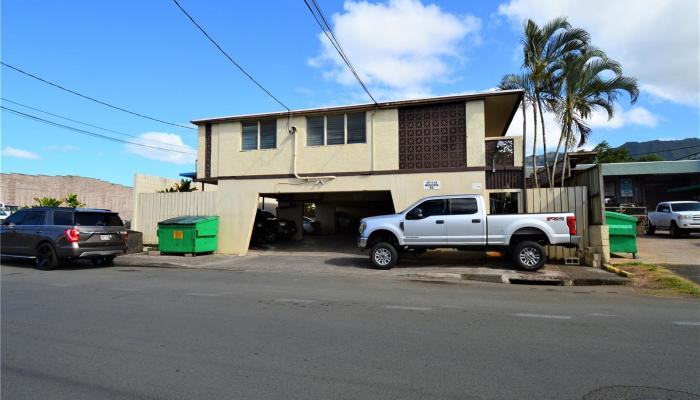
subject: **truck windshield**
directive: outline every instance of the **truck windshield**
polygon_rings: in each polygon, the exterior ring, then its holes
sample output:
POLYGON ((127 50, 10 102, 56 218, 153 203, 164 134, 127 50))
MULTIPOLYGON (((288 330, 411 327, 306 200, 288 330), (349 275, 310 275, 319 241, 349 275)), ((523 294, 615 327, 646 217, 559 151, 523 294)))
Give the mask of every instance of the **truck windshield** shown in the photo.
POLYGON ((673 211, 679 212, 690 211, 700 211, 700 203, 694 203, 688 202, 690 203, 676 203, 671 205, 673 211))
POLYGON ((122 226, 123 222, 122 221, 117 214, 111 213, 76 213, 75 222, 76 226, 122 226))

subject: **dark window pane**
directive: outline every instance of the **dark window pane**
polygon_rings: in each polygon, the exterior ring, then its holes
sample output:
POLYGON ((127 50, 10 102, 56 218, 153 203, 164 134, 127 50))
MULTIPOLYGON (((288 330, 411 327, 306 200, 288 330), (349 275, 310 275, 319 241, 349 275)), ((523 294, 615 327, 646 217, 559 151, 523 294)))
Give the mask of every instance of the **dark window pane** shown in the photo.
POLYGON ((67 211, 53 211, 53 225, 69 226, 73 226, 73 212, 67 211))
POLYGON ((75 225, 80 226, 121 226, 124 224, 117 214, 109 213, 82 213, 76 213, 75 218, 75 225))
POLYGON ((518 193, 506 192, 508 193, 489 193, 490 210, 490 214, 518 214, 518 193))
POLYGON ((277 120, 266 120, 260 122, 260 149, 272 149, 276 148, 276 138, 277 120))
POLYGON ((242 150, 256 150, 258 147, 258 126, 257 121, 253 122, 242 122, 242 150))
POLYGON ((327 140, 326 144, 330 145, 341 144, 345 144, 345 119, 344 115, 328 115, 327 118, 327 140))
POLYGON ((6 218, 5 222, 8 223, 12 223, 17 225, 21 225, 26 217, 27 217, 29 212, 25 210, 21 210, 16 212, 10 216, 6 218))
POLYGON ((30 211, 27 216, 23 221, 21 225, 45 225, 46 211, 30 211))
POLYGON ((318 117, 307 117, 307 146, 319 146, 324 144, 324 119, 323 115, 318 117))
POLYGON ((466 198, 462 199, 450 199, 450 207, 451 215, 458 215, 473 214, 477 213, 478 209, 476 199, 472 198, 466 198))
POLYGON ((425 218, 432 216, 438 216, 445 215, 445 200, 428 200, 421 203, 417 208, 421 208, 423 216, 425 218))
POLYGON ((347 114, 347 143, 366 143, 366 126, 365 111, 360 113, 353 113, 347 114))

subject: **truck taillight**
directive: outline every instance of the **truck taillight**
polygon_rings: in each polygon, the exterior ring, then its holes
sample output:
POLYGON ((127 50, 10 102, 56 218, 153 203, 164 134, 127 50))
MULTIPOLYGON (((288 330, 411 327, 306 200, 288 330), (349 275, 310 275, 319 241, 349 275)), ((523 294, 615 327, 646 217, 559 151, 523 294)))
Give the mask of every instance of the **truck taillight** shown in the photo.
POLYGON ((128 231, 121 231, 120 234, 121 237, 125 240, 129 239, 128 238, 128 231))
POLYGON ((67 239, 69 243, 75 243, 79 241, 80 239, 80 234, 77 228, 71 228, 70 229, 66 229, 64 232, 67 239))
POLYGON ((576 225, 576 217, 574 216, 567 216, 566 220, 570 235, 575 235, 577 234, 576 225))

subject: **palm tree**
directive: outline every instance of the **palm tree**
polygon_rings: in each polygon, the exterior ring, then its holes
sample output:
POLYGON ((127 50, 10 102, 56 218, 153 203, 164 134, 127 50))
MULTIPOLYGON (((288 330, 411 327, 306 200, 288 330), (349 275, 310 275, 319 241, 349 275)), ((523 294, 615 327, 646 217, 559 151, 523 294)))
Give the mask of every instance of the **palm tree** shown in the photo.
POLYGON ((195 191, 198 189, 196 188, 191 186, 192 181, 191 180, 181 179, 179 183, 175 183, 172 187, 164 189, 166 190, 161 191, 162 193, 185 192, 190 192, 195 191))
MULTIPOLYGON (((519 89, 524 90, 524 96, 521 105, 523 120, 523 145, 525 147, 526 129, 526 109, 529 104, 534 109, 534 93, 532 83, 526 74, 507 74, 502 79, 499 85, 499 89, 504 90, 508 90, 519 89)), ((535 187, 539 188, 536 164, 537 123, 536 113, 535 115, 534 122, 533 145, 532 161, 534 176, 535 187)), ((523 147, 523 157, 525 157, 525 151, 523 147)))
POLYGON ((579 52, 589 44, 590 36, 584 29, 572 28, 565 17, 560 17, 554 19, 541 27, 529 18, 524 24, 524 31, 521 40, 523 47, 523 66, 533 86, 535 120, 539 111, 542 131, 545 168, 550 187, 553 187, 553 180, 547 165, 546 131, 544 120, 544 110, 543 106, 546 101, 548 106, 556 95, 556 70, 551 67, 567 54, 579 52))
POLYGON ((75 208, 85 207, 85 203, 80 202, 77 194, 70 193, 66 195, 67 196, 63 199, 63 203, 64 201, 68 207, 75 208))
POLYGON ((44 197, 40 197, 42 198, 34 198, 36 205, 33 207, 58 207, 63 203, 62 200, 61 200, 54 198, 44 197))
POLYGON ((560 95, 555 98, 553 103, 556 116, 561 126, 561 133, 552 171, 555 172, 559 150, 563 143, 564 150, 561 186, 564 182, 568 150, 577 143, 576 147, 580 147, 587 143, 591 129, 586 122, 597 108, 606 111, 609 120, 614 116, 614 105, 621 93, 628 93, 631 103, 635 103, 639 94, 637 79, 623 75, 621 65, 616 61, 608 58, 604 52, 596 48, 589 48, 579 54, 571 53, 562 57, 555 68, 561 72, 560 87, 560 95))

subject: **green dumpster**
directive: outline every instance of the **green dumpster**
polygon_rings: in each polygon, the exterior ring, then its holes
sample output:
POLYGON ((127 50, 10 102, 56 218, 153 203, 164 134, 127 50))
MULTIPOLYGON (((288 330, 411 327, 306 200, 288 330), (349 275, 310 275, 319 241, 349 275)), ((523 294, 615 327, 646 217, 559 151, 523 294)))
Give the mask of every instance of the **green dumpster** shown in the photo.
POLYGON ((163 253, 190 253, 194 254, 208 252, 213 252, 217 250, 218 216, 182 216, 165 220, 158 223, 158 230, 159 250, 163 253))
POLYGON ((636 227, 638 219, 634 217, 625 214, 608 211, 605 211, 606 223, 609 227, 610 253, 632 253, 636 259, 637 248, 636 241, 636 227))

